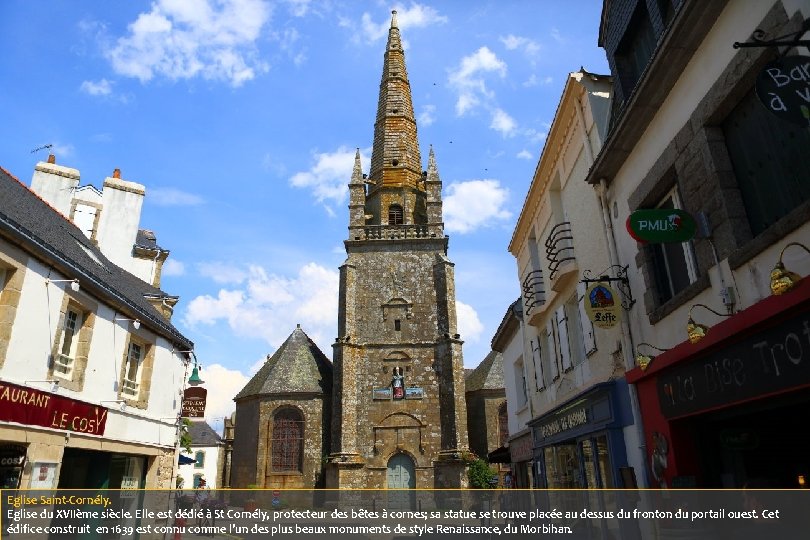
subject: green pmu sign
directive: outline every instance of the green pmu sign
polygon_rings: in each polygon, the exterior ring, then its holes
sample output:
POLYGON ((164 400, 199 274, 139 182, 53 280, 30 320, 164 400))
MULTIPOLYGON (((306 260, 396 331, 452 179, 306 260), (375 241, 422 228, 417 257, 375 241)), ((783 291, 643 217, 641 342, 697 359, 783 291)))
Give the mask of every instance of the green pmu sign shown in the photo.
POLYGON ((654 243, 676 243, 685 242, 693 238, 697 229, 695 219, 684 210, 674 209, 646 209, 644 210, 637 210, 629 216, 626 223, 627 229, 631 236, 638 241, 654 243))

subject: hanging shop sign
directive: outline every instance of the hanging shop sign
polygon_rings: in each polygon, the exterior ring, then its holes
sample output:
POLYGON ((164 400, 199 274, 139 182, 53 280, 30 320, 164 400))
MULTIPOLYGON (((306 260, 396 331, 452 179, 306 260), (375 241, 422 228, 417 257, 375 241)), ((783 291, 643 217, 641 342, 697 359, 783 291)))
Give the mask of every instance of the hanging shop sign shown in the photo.
POLYGON ((26 425, 32 425, 97 435, 103 435, 105 429, 108 412, 107 408, 78 401, 28 387, 2 382, 0 386, 0 421, 14 422, 26 425))
POLYGON ((655 243, 679 243, 688 241, 694 237, 697 227, 695 220, 688 212, 678 209, 644 209, 634 211, 627 219, 626 226, 629 233, 636 241, 655 243))
POLYGON ((207 390, 204 388, 199 386, 195 386, 184 389, 182 404, 182 416, 186 418, 203 418, 205 412, 207 396, 207 390))
POLYGON ((583 300, 586 313, 590 321, 598 328, 607 329, 613 328, 620 321, 621 315, 621 305, 617 300, 616 293, 611 287, 603 283, 594 283, 587 289, 585 297, 583 300))
POLYGON ((810 126, 810 56, 786 56, 770 62, 759 74, 755 86, 757 95, 761 103, 773 114, 783 119, 804 127, 810 126))

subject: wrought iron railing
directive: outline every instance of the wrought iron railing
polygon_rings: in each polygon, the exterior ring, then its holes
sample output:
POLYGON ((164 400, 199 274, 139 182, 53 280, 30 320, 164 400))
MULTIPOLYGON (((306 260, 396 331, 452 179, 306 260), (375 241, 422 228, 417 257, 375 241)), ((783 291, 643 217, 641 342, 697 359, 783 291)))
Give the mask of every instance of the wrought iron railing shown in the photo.
POLYGON ((526 316, 530 315, 534 307, 541 305, 545 302, 545 294, 543 276, 541 270, 535 270, 528 273, 522 284, 524 304, 524 312, 526 316))
POLYGON ((575 260, 572 234, 570 222, 561 222, 552 228, 545 242, 546 256, 548 262, 549 274, 549 278, 553 280, 561 265, 566 261, 575 260))

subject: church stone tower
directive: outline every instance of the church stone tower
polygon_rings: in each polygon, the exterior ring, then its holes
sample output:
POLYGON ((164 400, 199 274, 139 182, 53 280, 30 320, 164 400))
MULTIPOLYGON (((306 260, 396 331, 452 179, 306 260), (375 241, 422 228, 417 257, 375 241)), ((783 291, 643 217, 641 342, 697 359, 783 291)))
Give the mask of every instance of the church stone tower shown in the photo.
POLYGON ((327 467, 327 486, 355 488, 434 487, 467 487, 463 455, 468 448, 461 340, 457 330, 453 263, 447 258, 448 238, 443 234, 441 184, 432 148, 426 172, 422 172, 416 124, 396 13, 393 13, 383 65, 369 179, 363 175, 358 151, 349 188, 349 237, 345 242, 348 259, 340 269, 338 336, 334 345, 332 448, 327 467))

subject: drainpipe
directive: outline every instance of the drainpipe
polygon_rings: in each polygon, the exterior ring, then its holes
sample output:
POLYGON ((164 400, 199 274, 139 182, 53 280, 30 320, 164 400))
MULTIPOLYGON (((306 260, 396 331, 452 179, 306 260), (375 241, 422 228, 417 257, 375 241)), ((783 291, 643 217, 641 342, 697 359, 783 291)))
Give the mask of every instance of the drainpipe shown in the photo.
MULTIPOLYGON (((601 177, 599 185, 595 186, 602 211, 605 238, 608 248, 609 261, 611 265, 619 265, 619 259, 607 196, 607 180, 601 177)), ((646 463, 647 459, 646 445, 636 385, 628 383, 628 387, 631 409, 634 419, 634 424, 639 442, 639 446, 642 456, 641 479, 643 485, 638 487, 650 487, 646 463)), ((633 353, 635 349, 629 324, 626 317, 621 317, 621 342, 626 371, 635 368, 633 353)))

